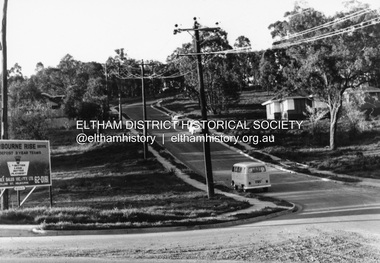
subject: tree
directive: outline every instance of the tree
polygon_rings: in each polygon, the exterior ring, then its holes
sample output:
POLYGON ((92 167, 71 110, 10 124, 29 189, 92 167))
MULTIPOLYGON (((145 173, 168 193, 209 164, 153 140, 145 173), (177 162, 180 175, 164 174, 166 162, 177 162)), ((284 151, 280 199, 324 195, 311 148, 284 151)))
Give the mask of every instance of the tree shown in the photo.
MULTIPOLYGON (((255 52, 250 52, 238 54, 235 54, 234 58, 236 62, 234 64, 233 71, 237 73, 242 76, 241 83, 241 87, 248 85, 258 86, 259 84, 260 71, 259 70, 259 65, 262 53, 260 50, 255 52)), ((242 48, 251 48, 251 42, 247 37, 243 36, 239 36, 236 40, 233 47, 237 49, 242 48)))
POLYGON ((293 85, 290 81, 288 74, 292 72, 294 68, 299 68, 296 60, 291 58, 287 53, 286 49, 273 49, 271 50, 267 50, 262 54, 259 66, 260 75, 259 82, 260 85, 269 92, 269 91, 273 91, 278 93, 282 92, 283 93, 294 89, 293 85))
MULTIPOLYGON (((227 32, 220 30, 216 32, 204 31, 200 31, 201 52, 205 53, 202 57, 203 65, 204 81, 207 103, 207 109, 218 115, 222 111, 227 110, 230 104, 237 101, 239 93, 242 87, 243 74, 239 71, 234 70, 235 61, 233 56, 221 54, 207 54, 207 53, 232 49, 227 40, 227 32)), ((184 75, 185 83, 185 90, 188 95, 199 100, 198 82, 198 78, 196 70, 195 56, 189 56, 173 59, 174 63, 179 66, 180 72, 184 75)), ((172 58, 180 54, 187 54, 195 52, 192 44, 187 43, 173 52, 172 58)))
POLYGON ((78 84, 77 82, 77 78, 79 71, 81 62, 77 61, 70 54, 66 54, 61 60, 57 67, 60 71, 61 75, 61 79, 64 84, 66 88, 70 86, 78 84))
POLYGON ((211 110, 213 114, 219 114, 223 111, 228 110, 228 107, 239 99, 239 91, 242 89, 243 83, 242 84, 243 75, 238 73, 233 70, 234 64, 234 55, 229 55, 225 57, 218 57, 214 58, 212 63, 205 65, 204 75, 206 95, 209 109, 211 110))
MULTIPOLYGON (((105 89, 104 81, 102 78, 98 77, 99 78, 92 78, 88 81, 87 88, 87 89, 83 96, 83 102, 87 103, 91 103, 95 105, 97 105, 97 107, 93 106, 96 110, 95 111, 91 117, 104 118, 105 118, 108 110, 106 102, 107 102, 107 92, 105 89)), ((90 115, 88 114, 86 113, 86 115, 90 115)))
POLYGON ((24 77, 22 73, 22 68, 18 63, 14 63, 16 64, 9 70, 8 71, 8 82, 11 83, 17 81, 23 81, 24 79, 24 77))
POLYGON ((47 140, 48 124, 48 118, 51 111, 44 104, 39 102, 36 102, 27 106, 22 106, 11 109, 10 135, 12 139, 37 140, 47 140))
POLYGON ((61 76, 61 72, 60 69, 52 67, 47 67, 49 68, 42 68, 38 71, 37 71, 35 75, 32 75, 30 79, 31 79, 41 92, 47 93, 53 95, 61 95, 65 94, 66 90, 66 88, 61 76))
MULTIPOLYGON (((303 43, 285 48, 286 54, 293 62, 288 63, 281 68, 283 73, 281 77, 285 77, 287 81, 296 89, 308 91, 311 94, 317 96, 328 105, 330 113, 330 149, 334 150, 337 146, 336 142, 338 121, 342 107, 343 93, 349 88, 356 88, 369 81, 374 74, 374 70, 373 65, 379 61, 380 47, 380 29, 379 25, 373 25, 364 29, 354 30, 348 34, 343 34, 314 41, 307 43, 303 43)), ((303 30, 310 29, 329 21, 332 22, 336 19, 343 17, 359 9, 352 9, 348 12, 339 13, 332 17, 327 17, 316 11, 311 9, 307 12, 296 6, 294 11, 285 15, 291 15, 288 21, 278 22, 271 25, 272 31, 272 36, 277 37, 290 36, 295 33, 303 30)), ((341 23, 334 23, 329 27, 323 27, 318 30, 311 31, 306 35, 295 38, 295 41, 312 36, 319 36, 327 32, 333 32, 342 28, 353 27, 377 15, 372 12, 345 21, 341 23)))
POLYGON ((11 73, 10 76, 11 81, 9 87, 9 95, 10 125, 10 138, 15 139, 41 140, 47 138, 48 123, 47 121, 50 116, 50 110, 42 100, 41 92, 40 91, 33 80, 21 78, 22 74, 15 74, 11 73))
POLYGON ((73 85, 67 89, 66 95, 64 101, 64 111, 66 115, 70 118, 75 118, 79 117, 83 100, 83 96, 86 91, 81 86, 73 85))
POLYGON ((37 73, 45 68, 44 67, 44 66, 42 62, 38 62, 36 65, 35 72, 37 73))
POLYGON ((11 82, 9 86, 10 107, 15 108, 19 107, 23 107, 32 105, 36 102, 41 100, 41 93, 37 86, 35 84, 31 79, 25 79, 27 80, 23 80, 15 81, 11 82))
POLYGON ((177 73, 183 76, 183 88, 186 95, 191 99, 197 100, 200 106, 200 100, 198 88, 198 83, 197 78, 195 57, 191 56, 181 56, 193 52, 193 48, 191 43, 186 43, 181 45, 183 47, 178 47, 167 59, 168 66, 174 74, 177 73))

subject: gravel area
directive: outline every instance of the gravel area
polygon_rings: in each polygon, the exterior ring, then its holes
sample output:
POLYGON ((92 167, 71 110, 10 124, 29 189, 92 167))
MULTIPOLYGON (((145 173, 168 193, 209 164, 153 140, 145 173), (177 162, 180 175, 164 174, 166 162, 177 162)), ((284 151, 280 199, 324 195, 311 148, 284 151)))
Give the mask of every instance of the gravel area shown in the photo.
POLYGON ((358 234, 341 231, 336 231, 332 233, 318 231, 317 235, 303 237, 301 236, 278 242, 268 241, 260 241, 255 244, 228 245, 224 246, 206 247, 201 247, 190 249, 164 249, 152 251, 132 251, 133 257, 140 258, 175 259, 191 259, 214 260, 238 260, 252 262, 325 262, 367 262, 380 262, 380 252, 379 247, 375 248, 377 240, 364 237, 358 234))
POLYGON ((357 233, 339 230, 329 230, 325 231, 315 227, 307 227, 297 233, 286 230, 274 231, 267 236, 261 231, 245 235, 241 234, 234 236, 228 234, 220 240, 219 237, 212 242, 202 241, 186 243, 170 241, 163 239, 161 245, 154 239, 150 245, 145 239, 144 245, 126 242, 123 247, 118 246, 95 249, 94 247, 72 248, 63 247, 59 249, 51 247, 46 247, 36 250, 24 248, 14 249, 8 249, 0 248, 0 256, 13 258, 18 256, 23 258, 28 257, 41 258, 50 257, 78 257, 112 259, 159 260, 178 262, 182 260, 209 262, 217 261, 223 262, 227 261, 258 262, 345 262, 363 262, 368 263, 380 262, 380 236, 368 234, 367 237, 357 233))

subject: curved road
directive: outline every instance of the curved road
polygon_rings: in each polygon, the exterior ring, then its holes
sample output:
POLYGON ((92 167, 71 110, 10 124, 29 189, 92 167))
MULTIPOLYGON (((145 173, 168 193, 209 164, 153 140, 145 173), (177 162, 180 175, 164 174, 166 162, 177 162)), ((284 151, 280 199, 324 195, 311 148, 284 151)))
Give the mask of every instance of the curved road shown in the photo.
MULTIPOLYGON (((226 228, 189 231, 145 234, 37 237, 0 238, 0 248, 1 262, 53 262, 75 262, 208 262, 221 260, 226 263, 244 260, 259 262, 264 261, 311 262, 380 262, 380 190, 376 188, 347 185, 295 173, 288 173, 272 169, 271 181, 273 186, 267 195, 288 200, 303 206, 300 212, 257 223, 226 228)), ((167 130, 150 130, 150 134, 157 135, 160 140, 163 133, 165 147, 188 166, 202 174, 204 170, 202 143, 179 143, 171 142, 170 137, 184 131, 169 129, 167 130)), ((214 177, 215 182, 229 184, 230 167, 236 162, 249 160, 248 158, 219 143, 211 143, 214 177)), ((124 112, 133 119, 141 119, 141 107, 133 105, 124 108, 124 112)), ((148 107, 148 120, 164 120, 169 118, 158 111, 148 107)))
MULTIPOLYGON (((363 216, 380 213, 380 192, 378 188, 361 187, 357 187, 353 185, 343 184, 321 178, 295 173, 290 173, 281 171, 274 168, 270 168, 272 186, 269 193, 265 194, 274 197, 290 201, 302 206, 302 212, 294 215, 295 218, 318 217, 327 217, 339 215, 349 215, 354 214, 363 216)), ((192 142, 172 142, 171 137, 183 133, 190 135, 187 131, 182 130, 171 128, 172 129, 149 130, 148 133, 157 136, 157 140, 162 143, 162 138, 164 138, 164 146, 174 155, 192 169, 204 176, 203 147, 202 143, 192 142)), ((230 177, 232 165, 237 162, 248 161, 253 160, 243 155, 223 144, 214 142, 216 143, 211 143, 211 153, 214 182, 230 186, 230 177)), ((147 106, 147 120, 169 120, 169 117, 157 110, 147 106)), ((124 108, 124 112, 132 119, 141 119, 142 106, 136 105, 124 108)), ((260 189, 256 192, 261 194, 260 189)))

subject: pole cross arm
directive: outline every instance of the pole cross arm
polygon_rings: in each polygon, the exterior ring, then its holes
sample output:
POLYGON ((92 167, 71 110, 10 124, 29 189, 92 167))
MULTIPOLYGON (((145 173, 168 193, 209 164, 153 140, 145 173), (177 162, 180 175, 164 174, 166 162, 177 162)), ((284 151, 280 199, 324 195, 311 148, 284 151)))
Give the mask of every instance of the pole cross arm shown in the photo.
POLYGON ((185 29, 178 28, 174 29, 174 34, 181 33, 183 31, 212 31, 216 32, 221 30, 221 28, 219 27, 206 27, 204 28, 183 28, 185 29))

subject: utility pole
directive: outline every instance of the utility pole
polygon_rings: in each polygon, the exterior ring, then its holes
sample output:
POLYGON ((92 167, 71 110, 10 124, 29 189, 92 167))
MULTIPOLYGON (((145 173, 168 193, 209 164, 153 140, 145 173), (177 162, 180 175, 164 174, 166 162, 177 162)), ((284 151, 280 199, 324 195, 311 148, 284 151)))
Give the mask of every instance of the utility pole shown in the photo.
MULTIPOLYGON (((124 48, 119 48, 121 49, 116 49, 115 52, 119 55, 118 66, 118 76, 120 76, 121 72, 121 65, 124 61, 125 57, 124 56, 124 48)), ((118 108, 119 114, 119 121, 122 121, 122 110, 121 93, 121 78, 119 78, 118 93, 118 98, 119 110, 118 108)))
POLYGON ((141 69, 141 74, 142 88, 142 92, 143 120, 144 124, 143 135, 145 139, 143 145, 144 156, 144 160, 147 159, 148 146, 148 142, 146 141, 147 135, 147 116, 146 103, 146 99, 145 80, 144 82, 145 76, 145 71, 144 66, 147 65, 154 65, 154 63, 150 63, 146 64, 145 65, 144 60, 141 60, 141 65, 140 63, 141 69))
POLYGON ((199 88, 200 93, 201 111, 202 120, 206 124, 203 128, 203 134, 206 138, 203 142, 204 158, 206 174, 207 189, 209 198, 213 197, 215 193, 214 192, 214 187, 212 170, 212 166, 210 146, 210 142, 208 141, 206 136, 209 134, 207 118, 207 114, 206 101, 204 87, 203 75, 202 60, 200 53, 199 25, 195 19, 194 24, 194 29, 195 35, 194 46, 197 59, 197 65, 199 88))
POLYGON ((110 108, 110 102, 109 104, 110 97, 108 83, 108 77, 107 66, 107 62, 106 60, 104 68, 105 70, 105 82, 107 95, 106 108, 108 112, 110 108))
POLYGON ((144 150, 144 160, 148 159, 147 158, 147 152, 148 150, 146 138, 147 138, 147 122, 146 103, 146 99, 145 95, 146 95, 144 83, 144 77, 145 73, 144 68, 144 62, 142 59, 141 64, 141 72, 142 90, 142 94, 143 112, 143 116, 144 128, 143 132, 144 140, 143 146, 144 150))
POLYGON ((180 29, 176 28, 174 31, 174 34, 178 33, 182 31, 194 31, 194 51, 196 55, 197 59, 197 64, 198 78, 199 88, 201 107, 201 111, 202 121, 204 124, 202 131, 203 136, 205 137, 203 141, 204 160, 205 166, 208 198, 211 198, 215 195, 213 178, 211 157, 210 144, 207 138, 209 133, 207 117, 207 106, 204 87, 203 74, 202 60, 200 46, 200 42, 199 31, 213 31, 220 30, 220 28, 200 28, 196 18, 194 18, 194 25, 192 29, 180 29))
MULTIPOLYGON (((143 143, 143 153, 144 159, 147 159, 148 146, 148 142, 146 141, 147 135, 147 121, 146 100, 145 84, 144 80, 145 72, 144 66, 147 65, 155 65, 151 63, 147 64, 144 64, 144 60, 141 60, 141 64, 137 64, 141 66, 141 73, 142 93, 143 115, 144 128, 143 129, 143 135, 145 139, 143 143)), ((123 48, 115 50, 115 51, 119 56, 118 73, 118 77, 121 81, 122 77, 121 76, 121 63, 124 62, 125 58, 124 53, 124 49, 123 48)), ((121 99, 121 94, 120 83, 119 88, 119 119, 121 120, 122 116, 121 99)), ((136 79, 134 76, 132 79, 136 79)))
MULTIPOLYGON (((118 105, 119 117, 119 121, 122 121, 122 110, 121 93, 121 79, 119 80, 118 95, 118 105)), ((118 73, 120 77, 120 70, 121 66, 119 61, 118 69, 118 73)))
MULTIPOLYGON (((6 32, 7 12, 8 0, 4 0, 3 9, 2 29, 1 33, 2 37, 2 76, 2 89, 1 93, 2 97, 2 112, 1 135, 2 140, 8 139, 8 100, 7 95, 8 91, 7 82, 7 51, 6 36, 6 32)), ((5 210, 9 209, 9 200, 8 189, 4 189, 1 199, 1 210, 5 210)))

